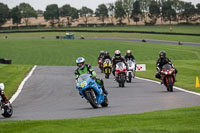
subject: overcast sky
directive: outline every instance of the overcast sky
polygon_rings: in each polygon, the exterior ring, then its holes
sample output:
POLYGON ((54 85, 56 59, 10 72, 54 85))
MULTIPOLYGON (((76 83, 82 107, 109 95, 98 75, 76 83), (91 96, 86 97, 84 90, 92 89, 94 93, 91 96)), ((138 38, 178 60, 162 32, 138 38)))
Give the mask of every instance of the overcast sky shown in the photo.
MULTIPOLYGON (((94 10, 95 10, 98 5, 103 3, 107 4, 108 3, 114 2, 117 0, 0 0, 1 3, 7 4, 9 8, 12 8, 16 6, 17 5, 18 5, 23 2, 28 3, 32 6, 33 6, 35 10, 42 9, 40 10, 45 10, 46 6, 50 4, 56 4, 60 7, 65 4, 69 4, 74 7, 78 9, 79 9, 83 6, 86 6, 94 10)), ((196 5, 198 3, 200 3, 200 0, 182 0, 184 1, 191 2, 196 5)))

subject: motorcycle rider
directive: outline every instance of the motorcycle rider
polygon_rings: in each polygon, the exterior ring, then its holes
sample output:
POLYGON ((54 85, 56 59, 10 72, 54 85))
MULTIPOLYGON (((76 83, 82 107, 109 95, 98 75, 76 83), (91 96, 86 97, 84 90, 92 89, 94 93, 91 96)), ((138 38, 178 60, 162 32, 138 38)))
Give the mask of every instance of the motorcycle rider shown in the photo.
POLYGON ((96 73, 90 64, 85 64, 85 59, 82 57, 78 57, 76 60, 77 67, 78 67, 75 71, 75 75, 76 83, 77 85, 77 81, 79 77, 79 76, 86 73, 91 74, 92 78, 94 78, 95 81, 101 86, 104 93, 106 96, 108 93, 106 89, 105 89, 103 80, 96 77, 96 73))
POLYGON ((2 102, 6 104, 8 104, 9 101, 8 100, 6 96, 5 97, 4 88, 4 84, 2 83, 0 83, 0 95, 2 99, 1 103, 2 102))
MULTIPOLYGON (((170 64, 175 70, 175 75, 178 71, 177 70, 172 63, 170 59, 166 57, 166 52, 163 50, 162 49, 159 53, 159 57, 160 57, 157 61, 156 66, 157 72, 155 76, 156 78, 161 79, 161 73, 162 67, 166 64, 170 64)), ((175 83, 176 81, 174 76, 174 78, 175 83)), ((162 85, 162 80, 161 83, 162 85)))
POLYGON ((131 60, 132 61, 136 60, 134 56, 133 55, 131 50, 127 50, 125 57, 125 61, 127 62, 127 60, 131 60))
POLYGON ((105 51, 104 58, 103 56, 102 63, 107 59, 110 59, 108 60, 112 61, 112 57, 110 56, 108 51, 105 51))
MULTIPOLYGON (((115 53, 114 57, 112 59, 112 72, 115 77, 115 72, 116 64, 120 62, 123 62, 126 66, 125 60, 123 56, 121 56, 121 54, 120 50, 116 50, 115 53)), ((126 67, 127 69, 127 66, 126 67)))
POLYGON ((134 56, 133 55, 131 50, 127 50, 125 57, 125 61, 127 62, 128 60, 135 61, 135 71, 136 69, 136 60, 134 56))
POLYGON ((102 58, 103 59, 105 54, 103 50, 101 50, 99 56, 98 57, 98 61, 102 58))

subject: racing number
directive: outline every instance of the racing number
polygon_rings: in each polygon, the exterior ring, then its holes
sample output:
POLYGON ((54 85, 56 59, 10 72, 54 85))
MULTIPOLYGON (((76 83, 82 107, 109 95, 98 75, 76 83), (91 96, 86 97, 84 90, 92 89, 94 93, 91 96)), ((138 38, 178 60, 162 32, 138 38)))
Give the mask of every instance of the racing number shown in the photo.
POLYGON ((82 84, 81 82, 81 87, 84 88, 82 87, 87 86, 87 82, 85 80, 82 84))

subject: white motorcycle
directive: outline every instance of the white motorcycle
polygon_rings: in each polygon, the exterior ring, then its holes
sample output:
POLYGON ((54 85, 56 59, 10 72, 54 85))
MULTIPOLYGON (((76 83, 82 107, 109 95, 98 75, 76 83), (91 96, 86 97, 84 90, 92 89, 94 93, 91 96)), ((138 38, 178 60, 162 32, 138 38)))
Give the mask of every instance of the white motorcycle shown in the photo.
POLYGON ((131 61, 133 60, 129 60, 126 62, 128 67, 127 70, 127 77, 126 75, 127 79, 127 83, 128 81, 130 83, 133 77, 134 79, 135 75, 136 63, 136 61, 135 60, 131 61))

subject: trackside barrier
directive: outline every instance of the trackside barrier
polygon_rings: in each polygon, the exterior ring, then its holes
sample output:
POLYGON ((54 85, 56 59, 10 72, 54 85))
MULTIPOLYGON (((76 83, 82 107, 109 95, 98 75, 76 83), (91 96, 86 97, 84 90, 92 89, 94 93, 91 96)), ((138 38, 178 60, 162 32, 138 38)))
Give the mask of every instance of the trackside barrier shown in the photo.
POLYGON ((136 71, 146 71, 146 64, 137 64, 136 69, 136 71))

